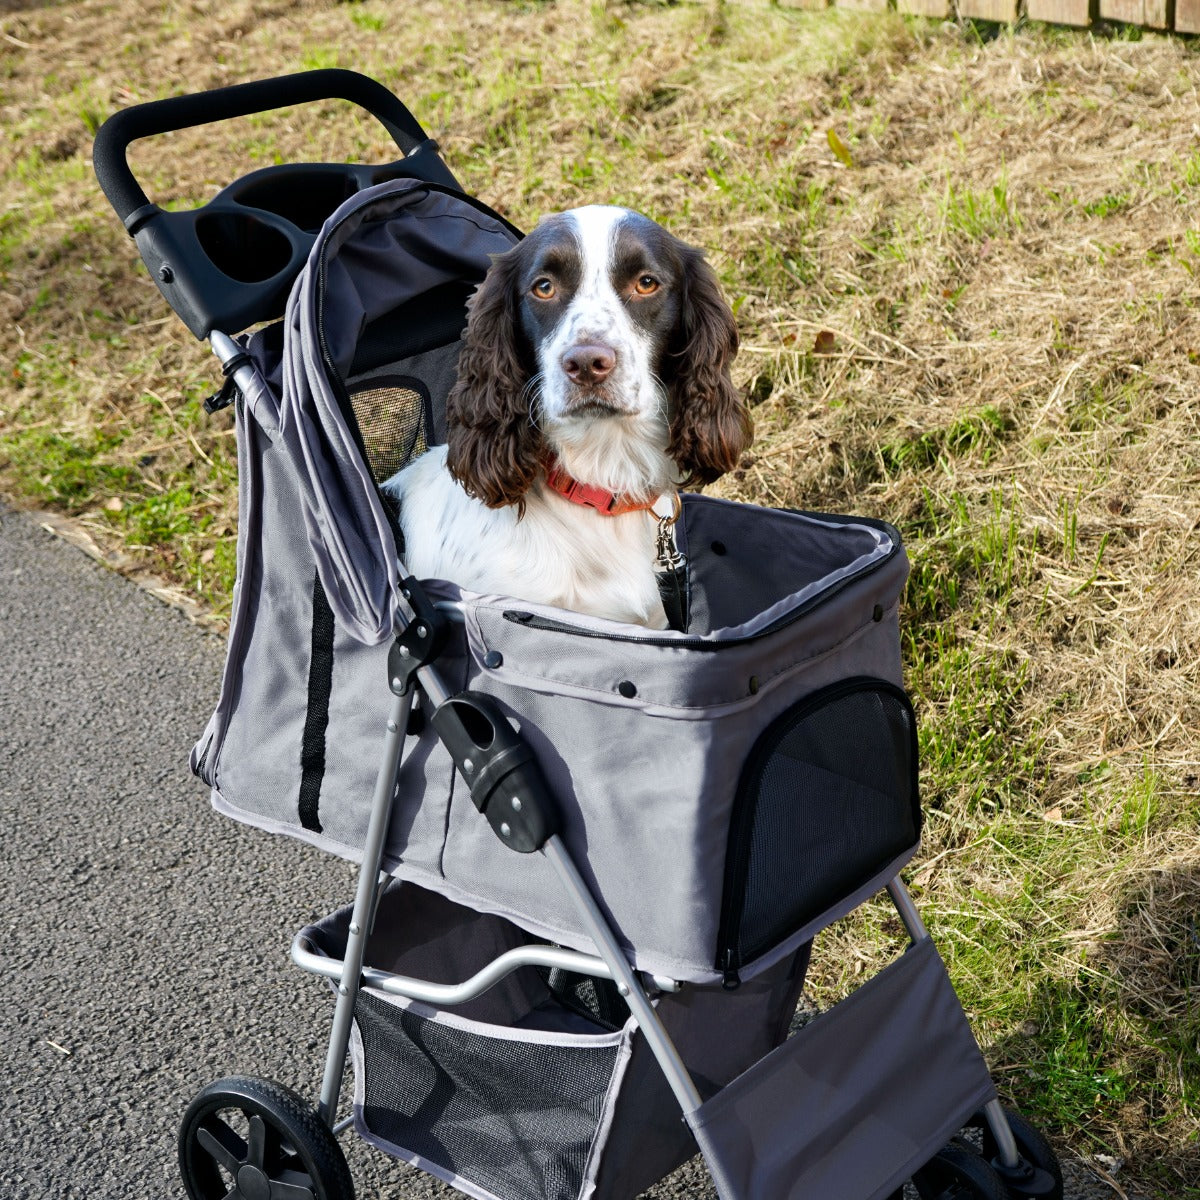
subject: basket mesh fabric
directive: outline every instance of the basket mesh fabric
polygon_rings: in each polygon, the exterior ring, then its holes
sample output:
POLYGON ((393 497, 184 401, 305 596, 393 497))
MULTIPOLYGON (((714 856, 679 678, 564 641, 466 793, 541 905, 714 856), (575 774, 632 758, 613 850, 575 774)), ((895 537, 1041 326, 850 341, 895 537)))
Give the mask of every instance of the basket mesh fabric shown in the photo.
POLYGON ((736 799, 727 861, 723 919, 718 967, 734 968, 762 954, 805 923, 836 906, 905 851, 915 847, 920 831, 915 721, 904 691, 885 681, 857 679, 835 684, 788 710, 767 729, 750 755, 736 799))
POLYGON ((630 1017, 630 1008, 620 993, 616 981, 596 978, 559 968, 550 968, 539 972, 551 993, 568 1010, 582 1016, 607 1030, 614 1031, 621 1029, 630 1017))
POLYGON ((617 1061, 618 1049, 611 1041, 592 1047, 476 1035, 455 1025, 443 1024, 362 993, 356 1010, 364 1067, 362 1119, 372 1136, 483 1188, 503 1200, 575 1200, 579 1195, 617 1061))

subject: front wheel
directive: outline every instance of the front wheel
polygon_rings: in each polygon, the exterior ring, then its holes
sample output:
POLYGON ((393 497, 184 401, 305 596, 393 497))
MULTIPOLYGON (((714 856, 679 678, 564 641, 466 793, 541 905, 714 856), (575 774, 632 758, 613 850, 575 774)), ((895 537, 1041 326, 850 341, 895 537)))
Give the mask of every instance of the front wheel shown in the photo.
POLYGON ((353 1182, 340 1146, 330 1129, 298 1095, 279 1084, 250 1077, 232 1076, 209 1084, 198 1093, 185 1114, 178 1139, 181 1174, 190 1200, 354 1200, 353 1182))

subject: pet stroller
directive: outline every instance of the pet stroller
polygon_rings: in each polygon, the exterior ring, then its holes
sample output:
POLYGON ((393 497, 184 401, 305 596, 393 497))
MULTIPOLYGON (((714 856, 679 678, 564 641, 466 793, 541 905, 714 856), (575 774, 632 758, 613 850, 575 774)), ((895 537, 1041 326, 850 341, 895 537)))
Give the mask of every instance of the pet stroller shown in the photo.
POLYGON ((481 1200, 634 1198, 699 1150, 721 1198, 859 1200, 901 1196, 909 1179, 923 1198, 1062 1197, 1061 1172, 1043 1137, 1002 1107, 939 956, 897 874, 918 848, 917 745, 912 709, 901 685, 898 602, 908 566, 896 529, 876 520, 764 509, 688 494, 675 534, 687 564, 688 626, 657 633, 405 576, 396 515, 378 484, 445 434, 443 409, 471 290, 520 232, 458 186, 419 124, 387 89, 351 71, 319 71, 136 106, 109 119, 95 139, 96 173, 158 286, 191 331, 213 345, 227 382, 207 406, 236 405, 240 504, 237 573, 227 660, 217 709, 191 757, 219 812, 362 863, 354 903, 298 933, 291 949, 296 965, 330 981, 337 999, 318 1106, 275 1084, 238 1074, 203 1087, 182 1119, 179 1162, 191 1200, 346 1200, 354 1188, 336 1136, 351 1124, 370 1143, 481 1200), (379 119, 402 151, 389 165, 276 165, 247 174, 197 210, 169 213, 150 203, 125 162, 133 139, 329 97, 352 101, 379 119), (827 1012, 792 1030, 814 934, 886 889, 912 941, 906 952, 827 1012), (337 1122, 347 1055, 354 1064, 353 1116, 337 1122))

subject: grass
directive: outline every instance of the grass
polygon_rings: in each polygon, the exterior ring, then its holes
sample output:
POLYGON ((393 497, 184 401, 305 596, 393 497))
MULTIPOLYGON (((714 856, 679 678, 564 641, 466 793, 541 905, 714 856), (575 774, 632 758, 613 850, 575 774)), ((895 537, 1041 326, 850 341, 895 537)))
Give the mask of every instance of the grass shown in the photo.
MULTIPOLYGON (((230 413, 207 419, 197 403, 219 383, 213 360, 169 315, 95 186, 86 156, 100 120, 132 102, 311 66, 355 66, 394 88, 438 140, 463 185, 527 228, 544 212, 594 200, 631 203, 707 249, 737 313, 744 343, 734 373, 755 408, 757 443, 719 492, 755 502, 881 515, 901 527, 913 566, 902 621, 907 678, 919 713, 926 839, 910 879, 1005 1096, 1026 1110, 1065 1148, 1125 1159, 1124 1178, 1171 1200, 1200 1194, 1200 823, 1195 729, 1200 728, 1200 363, 1195 290, 1200 254, 1200 160, 1188 120, 1200 83, 1200 49, 1150 33, 1135 39, 1033 27, 990 32, 886 14, 810 13, 764 1, 657 3, 347 3, 233 0, 216 31, 196 0, 171 0, 150 12, 128 0, 81 0, 0 15, 0 75, 15 153, 0 168, 1 490, 21 504, 55 509, 224 614, 232 585, 236 497, 230 413)), ((135 144, 130 159, 154 200, 175 207, 201 202, 238 174, 274 160, 390 159, 393 151, 378 124, 332 103, 135 144)), ((824 939, 811 982, 818 1000, 833 998, 894 947, 898 927, 888 908, 869 906, 824 939)))

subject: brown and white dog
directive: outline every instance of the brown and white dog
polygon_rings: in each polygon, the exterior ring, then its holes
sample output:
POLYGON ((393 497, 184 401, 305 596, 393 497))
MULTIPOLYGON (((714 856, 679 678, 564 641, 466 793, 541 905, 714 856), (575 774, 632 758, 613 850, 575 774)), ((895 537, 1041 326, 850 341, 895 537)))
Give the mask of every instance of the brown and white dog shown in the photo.
POLYGON ((734 467, 750 440, 751 418, 728 373, 738 345, 734 318, 703 255, 644 216, 621 208, 590 206, 547 217, 527 238, 497 258, 471 301, 456 383, 447 400, 448 445, 430 450, 385 485, 401 502, 406 568, 416 576, 447 579, 476 592, 498 593, 619 621, 663 629, 666 619, 655 577, 656 501, 660 513, 669 513, 678 488, 710 482, 734 467))

